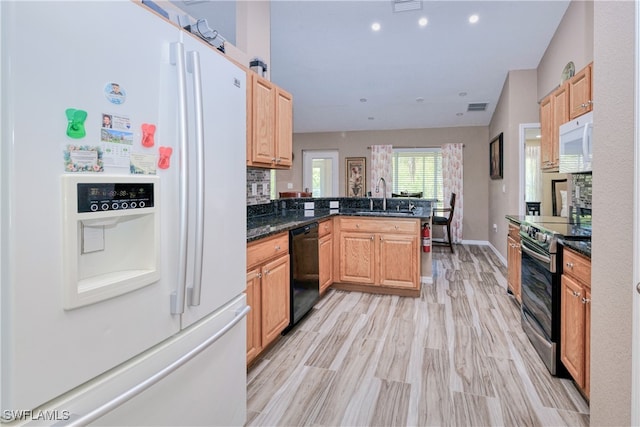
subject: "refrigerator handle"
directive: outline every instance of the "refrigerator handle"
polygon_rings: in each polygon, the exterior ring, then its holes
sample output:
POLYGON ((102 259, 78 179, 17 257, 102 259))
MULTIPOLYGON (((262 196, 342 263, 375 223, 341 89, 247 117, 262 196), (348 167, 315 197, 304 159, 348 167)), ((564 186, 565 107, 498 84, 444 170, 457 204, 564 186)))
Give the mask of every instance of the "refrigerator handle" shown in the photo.
POLYGON ((195 247, 194 277, 193 286, 188 289, 188 303, 191 307, 200 305, 202 282, 203 252, 204 218, 204 187, 205 183, 204 176, 204 126, 203 103, 200 58, 199 52, 190 50, 187 54, 187 71, 192 74, 194 91, 196 152, 196 202, 195 247))
POLYGON ((171 64, 176 66, 177 72, 178 104, 179 183, 179 268, 177 286, 176 290, 171 294, 171 314, 184 314, 184 306, 187 275, 188 218, 188 133, 187 110, 187 92, 186 85, 184 45, 179 42, 171 43, 170 56, 171 64))
POLYGON ((233 319, 215 334, 167 366, 141 382, 135 386, 90 412, 76 419, 71 420, 66 427, 77 427, 84 426, 98 419, 146 390, 191 360, 222 337, 245 317, 251 309, 249 305, 237 310, 233 319))

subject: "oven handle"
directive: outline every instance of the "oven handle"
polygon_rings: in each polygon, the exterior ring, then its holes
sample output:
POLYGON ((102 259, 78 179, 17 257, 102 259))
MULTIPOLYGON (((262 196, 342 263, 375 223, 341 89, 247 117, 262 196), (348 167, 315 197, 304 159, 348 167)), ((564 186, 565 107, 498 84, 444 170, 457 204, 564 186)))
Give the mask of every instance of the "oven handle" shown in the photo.
POLYGON ((526 246, 524 239, 521 243, 521 250, 533 258, 543 263, 547 264, 550 272, 553 273, 556 271, 555 264, 555 255, 546 256, 535 251, 526 246))

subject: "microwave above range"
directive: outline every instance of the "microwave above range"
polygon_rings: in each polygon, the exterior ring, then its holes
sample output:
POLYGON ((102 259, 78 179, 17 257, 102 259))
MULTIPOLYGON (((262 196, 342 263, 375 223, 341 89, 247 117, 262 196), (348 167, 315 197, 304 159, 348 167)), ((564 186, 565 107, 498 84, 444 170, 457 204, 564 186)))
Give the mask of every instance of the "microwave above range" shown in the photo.
POLYGON ((593 140, 592 136, 593 126, 593 112, 589 112, 570 121, 564 124, 559 127, 559 173, 571 173, 592 172, 592 152, 593 140))

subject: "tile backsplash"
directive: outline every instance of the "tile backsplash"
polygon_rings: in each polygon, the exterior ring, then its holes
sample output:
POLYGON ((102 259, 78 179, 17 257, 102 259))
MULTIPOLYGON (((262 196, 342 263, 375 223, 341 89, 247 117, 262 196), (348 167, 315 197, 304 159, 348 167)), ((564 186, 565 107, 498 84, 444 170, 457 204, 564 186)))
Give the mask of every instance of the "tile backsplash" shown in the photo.
POLYGON ((246 181, 247 185, 246 189, 247 205, 255 205, 269 203, 270 201, 270 170, 268 169, 255 168, 247 167, 246 181), (254 183, 255 187, 256 195, 254 195, 254 183))
POLYGON ((582 208, 591 209, 592 205, 592 174, 590 173, 572 174, 572 201, 571 205, 577 208, 582 208))

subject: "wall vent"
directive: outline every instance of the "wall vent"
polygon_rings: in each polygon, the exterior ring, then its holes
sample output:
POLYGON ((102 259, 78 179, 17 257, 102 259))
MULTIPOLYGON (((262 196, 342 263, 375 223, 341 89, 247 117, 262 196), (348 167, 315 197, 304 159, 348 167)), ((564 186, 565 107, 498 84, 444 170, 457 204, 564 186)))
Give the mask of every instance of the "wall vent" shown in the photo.
POLYGON ((422 0, 392 0, 393 13, 410 11, 417 10, 422 10, 422 0))
POLYGON ((469 103, 468 106, 467 111, 469 112, 486 111, 488 103, 469 103))

